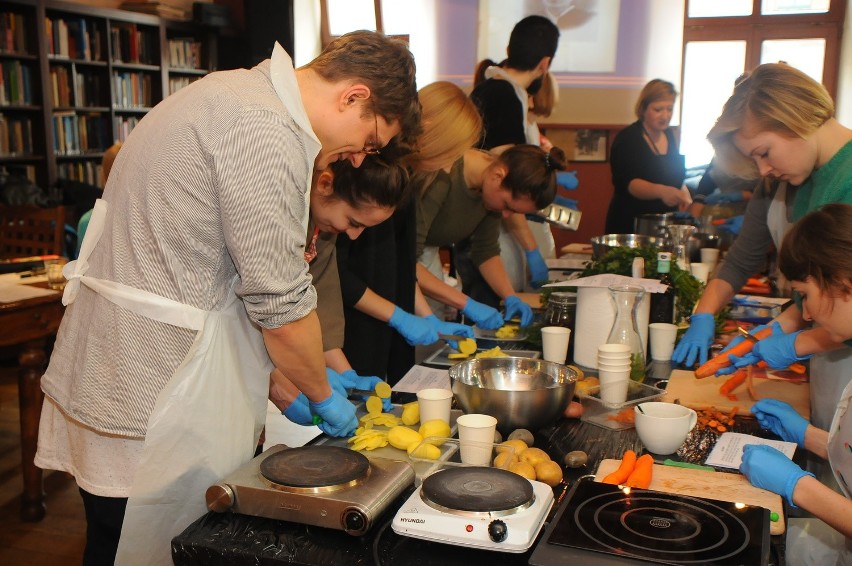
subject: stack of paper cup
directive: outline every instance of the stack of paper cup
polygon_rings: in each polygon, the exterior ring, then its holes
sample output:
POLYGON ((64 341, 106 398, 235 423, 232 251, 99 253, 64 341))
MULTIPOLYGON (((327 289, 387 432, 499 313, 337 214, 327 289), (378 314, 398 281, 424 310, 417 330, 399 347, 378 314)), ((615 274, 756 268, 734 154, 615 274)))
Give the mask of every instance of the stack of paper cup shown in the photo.
POLYGON ((597 363, 600 386, 600 397, 603 402, 616 404, 626 402, 631 366, 631 350, 629 345, 623 344, 603 344, 599 346, 597 363))

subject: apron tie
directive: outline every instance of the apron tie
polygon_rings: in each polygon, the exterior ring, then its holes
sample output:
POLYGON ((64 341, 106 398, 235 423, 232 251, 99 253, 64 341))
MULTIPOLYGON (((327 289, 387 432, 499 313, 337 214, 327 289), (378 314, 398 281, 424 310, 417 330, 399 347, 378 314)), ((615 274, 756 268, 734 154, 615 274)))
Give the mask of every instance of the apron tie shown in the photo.
POLYGON ((102 199, 97 199, 95 203, 87 230, 80 247, 80 252, 77 259, 66 264, 63 268, 63 275, 67 281, 63 294, 62 302, 65 307, 74 302, 79 292, 82 278, 88 270, 89 266, 88 259, 99 240, 102 234, 108 207, 107 202, 102 199))

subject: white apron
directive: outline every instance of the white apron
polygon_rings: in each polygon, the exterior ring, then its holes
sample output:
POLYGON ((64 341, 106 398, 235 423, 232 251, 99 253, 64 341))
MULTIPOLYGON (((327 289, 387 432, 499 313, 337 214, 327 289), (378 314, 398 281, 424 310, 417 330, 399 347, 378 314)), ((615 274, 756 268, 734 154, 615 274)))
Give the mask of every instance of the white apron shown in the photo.
POLYGON ((115 304, 147 318, 197 331, 196 338, 185 358, 158 397, 149 420, 143 451, 129 496, 115 564, 171 564, 170 540, 206 512, 205 490, 252 457, 265 419, 269 375, 272 365, 265 348, 261 332, 249 319, 242 302, 233 292, 220 311, 207 311, 125 285, 86 276, 87 261, 103 230, 107 209, 106 201, 98 199, 81 249, 80 258, 65 267, 64 273, 68 281, 63 298, 63 304, 72 303, 82 283, 115 304))
POLYGON ((852 414, 849 410, 849 405, 852 398, 852 381, 845 386, 836 410, 829 432, 828 445, 828 458, 836 480, 843 494, 848 498, 852 497, 852 447, 852 414))

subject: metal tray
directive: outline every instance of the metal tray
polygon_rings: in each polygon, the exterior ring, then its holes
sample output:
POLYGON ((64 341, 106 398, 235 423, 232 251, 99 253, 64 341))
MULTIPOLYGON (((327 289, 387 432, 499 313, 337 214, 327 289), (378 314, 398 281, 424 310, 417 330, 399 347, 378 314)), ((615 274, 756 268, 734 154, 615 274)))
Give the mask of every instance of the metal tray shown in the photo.
MULTIPOLYGON (((457 352, 448 345, 444 345, 443 347, 424 360, 423 364, 428 364, 438 366, 449 367, 472 358, 458 359, 449 359, 447 355, 457 352)), ((508 355, 506 356, 522 357, 537 359, 541 357, 541 352, 528 350, 519 350, 511 349, 503 351, 508 355)), ((480 353, 489 350, 486 348, 479 348, 476 353, 480 353)))
POLYGON ((484 329, 474 326, 473 328, 474 334, 474 338, 478 340, 487 340, 501 342, 520 342, 526 340, 529 333, 527 329, 519 326, 518 332, 514 337, 508 338, 501 338, 496 336, 497 330, 492 330, 484 329))

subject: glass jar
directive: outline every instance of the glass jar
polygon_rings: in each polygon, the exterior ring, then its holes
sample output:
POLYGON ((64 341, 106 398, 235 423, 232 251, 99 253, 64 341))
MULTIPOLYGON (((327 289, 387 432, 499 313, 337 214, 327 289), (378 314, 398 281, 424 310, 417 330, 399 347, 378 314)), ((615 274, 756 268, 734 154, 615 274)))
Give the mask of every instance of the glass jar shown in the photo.
POLYGON ((616 314, 614 322, 606 343, 615 344, 628 344, 631 349, 630 363, 631 361, 630 379, 639 382, 643 382, 645 378, 645 358, 643 345, 639 335, 636 314, 639 304, 644 294, 644 289, 638 286, 620 285, 613 285, 608 288, 616 309, 616 314))
MULTIPOLYGON (((553 292, 549 296, 543 322, 543 326, 557 326, 569 328, 574 335, 576 311, 577 294, 572 292, 553 292)), ((572 338, 569 342, 567 359, 573 362, 573 345, 574 341, 572 338)))

